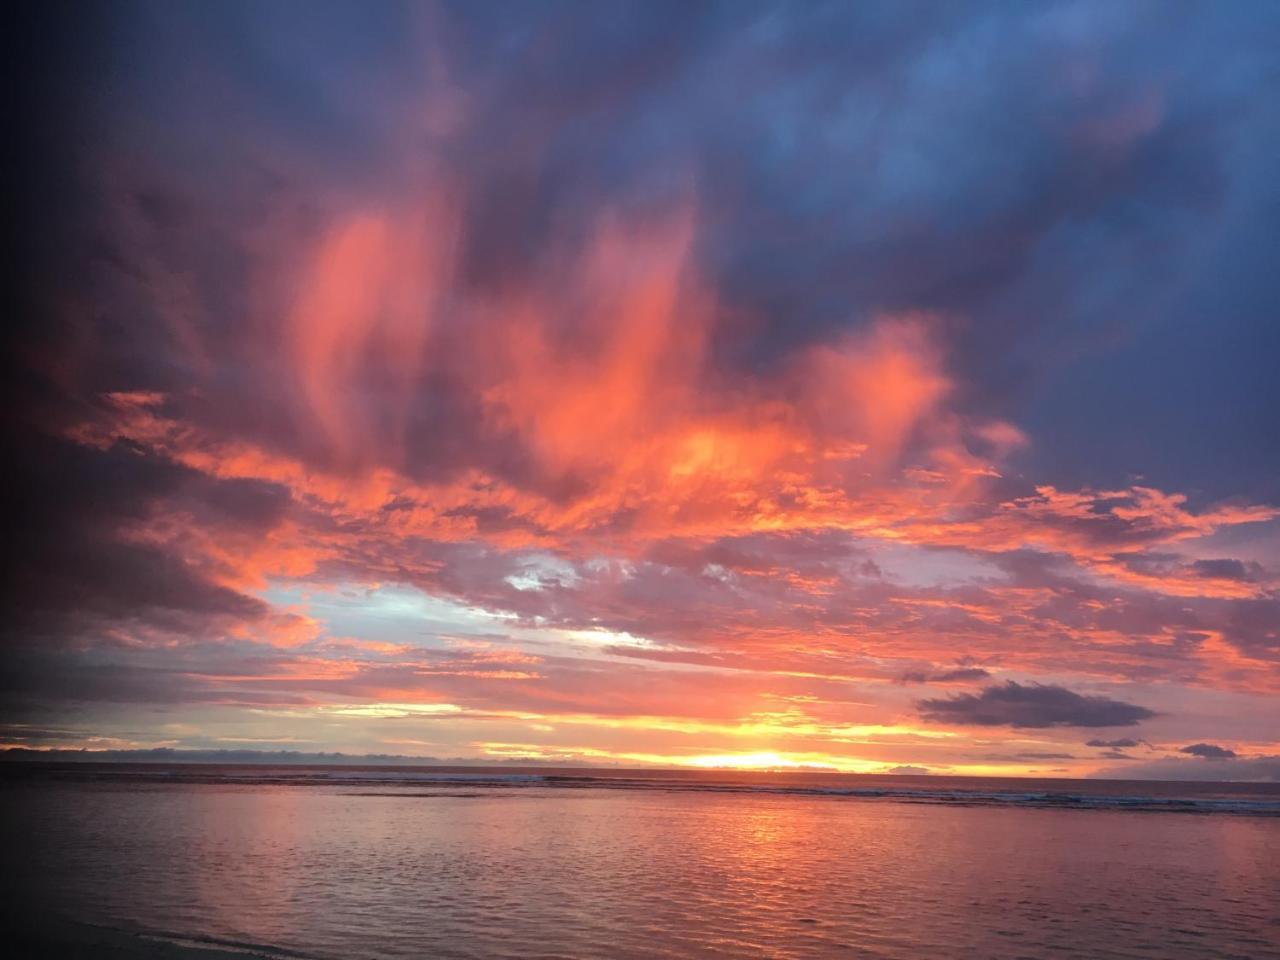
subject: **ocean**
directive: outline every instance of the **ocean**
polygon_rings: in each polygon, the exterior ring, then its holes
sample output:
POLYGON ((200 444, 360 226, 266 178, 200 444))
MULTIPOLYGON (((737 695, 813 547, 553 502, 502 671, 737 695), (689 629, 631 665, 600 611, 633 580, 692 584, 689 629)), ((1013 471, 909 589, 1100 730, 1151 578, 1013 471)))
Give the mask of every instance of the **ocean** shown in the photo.
POLYGON ((12 924, 46 917, 136 932, 160 939, 284 958, 756 958, 1280 958, 1280 785, 859 776, 805 772, 763 773, 507 768, 254 766, 7 763, 0 765, 6 911, 12 924))

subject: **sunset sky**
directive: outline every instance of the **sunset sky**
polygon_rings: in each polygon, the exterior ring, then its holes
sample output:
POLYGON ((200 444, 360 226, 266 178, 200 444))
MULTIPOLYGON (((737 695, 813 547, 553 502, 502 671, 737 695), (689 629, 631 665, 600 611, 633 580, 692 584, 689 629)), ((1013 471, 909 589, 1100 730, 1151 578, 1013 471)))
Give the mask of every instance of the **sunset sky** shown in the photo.
POLYGON ((11 481, 0 743, 37 747, 246 749, 632 765, 815 766, 865 772, 1280 778, 1280 24, 1277 3, 155 3, 53 6, 17 24, 21 298, 6 355, 6 469, 11 481))

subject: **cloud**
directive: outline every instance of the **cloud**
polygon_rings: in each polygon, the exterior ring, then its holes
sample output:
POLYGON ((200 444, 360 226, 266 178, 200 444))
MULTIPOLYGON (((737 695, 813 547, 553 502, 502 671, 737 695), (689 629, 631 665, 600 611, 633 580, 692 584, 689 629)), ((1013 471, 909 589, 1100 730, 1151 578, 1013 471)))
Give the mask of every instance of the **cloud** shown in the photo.
POLYGON ((289 492, 281 486, 252 479, 219 479, 119 441, 98 449, 18 428, 24 461, 13 477, 13 506, 27 521, 10 541, 8 595, 15 599, 15 643, 63 645, 116 639, 152 631, 154 637, 191 638, 269 623, 273 615, 267 603, 242 591, 226 559, 241 545, 258 544, 280 525, 288 508, 289 492), (183 527, 195 528, 191 539, 183 527))
POLYGON ((918 776, 929 775, 931 772, 929 768, 915 765, 897 765, 883 772, 887 773, 885 774, 911 776, 918 776))
POLYGON ((1197 743, 1180 748, 1179 752, 1210 760, 1236 759, 1239 755, 1234 751, 1217 745, 1205 743, 1197 743))
POLYGON ((957 667, 959 668, 925 671, 909 671, 902 674, 899 682, 906 683, 943 683, 972 681, 990 678, 990 673, 986 669, 978 667, 957 667))
POLYGON ((1092 739, 1086 742, 1085 746, 1116 749, 1135 747, 1144 742, 1131 738, 1120 738, 1111 740, 1097 739, 1092 739))
POLYGON ((944 699, 927 699, 919 702, 918 709, 923 718, 933 722, 965 725, 1040 728, 1060 726, 1103 727, 1134 725, 1156 714, 1147 708, 1100 696, 1083 696, 1060 686, 1035 684, 1023 685, 1012 680, 1003 684, 987 687, 979 694, 963 694, 944 699))
MULTIPOLYGON (((0 761, 47 762, 87 762, 229 764, 365 765, 429 765, 436 764, 453 765, 463 761, 469 765, 511 764, 504 760, 478 760, 474 758, 392 754, 349 754, 338 752, 310 752, 290 750, 230 749, 196 749, 163 747, 128 749, 46 749, 34 750, 18 747, 0 748, 0 761)), ((537 765, 538 760, 522 760, 521 764, 537 765)))
MULTIPOLYGON (((980 663, 1058 683, 1140 684, 1148 708, 1029 683, 921 703, 925 714, 983 727, 1128 725, 1213 691, 1244 715, 1280 688, 1275 558, 1280 450, 1267 419, 1238 413, 1274 409, 1275 303, 1275 219, 1257 198, 1273 185, 1271 10, 1165 18, 1137 6, 1100 20, 1039 7, 832 6, 816 16, 751 5, 584 7, 566 21, 530 4, 496 14, 471 4, 408 9, 389 4, 298 19, 220 4, 168 14, 146 5, 23 18, 18 89, 41 92, 22 104, 19 295, 4 381, 17 532, 6 543, 6 597, 15 609, 2 651, 6 708, 59 716, 99 704, 182 706, 451 699, 473 710, 608 714, 653 725, 676 716, 825 738, 823 749, 875 752, 867 738, 830 734, 910 714, 913 685, 990 681, 980 663), (460 653, 456 643, 489 642, 507 661, 460 653)), ((873 764, 934 760, 884 749, 873 764)))
POLYGON ((1250 578, 1252 572, 1257 569, 1257 564, 1253 565, 1253 571, 1250 566, 1237 559, 1203 559, 1194 561, 1191 566, 1198 576, 1214 579, 1245 580, 1250 578))
POLYGON ((1102 778, 1240 782, 1267 782, 1280 783, 1280 754, 1233 759, 1228 763, 1207 763, 1202 760, 1186 758, 1169 758, 1136 764, 1108 766, 1103 770, 1096 771, 1090 776, 1102 778))

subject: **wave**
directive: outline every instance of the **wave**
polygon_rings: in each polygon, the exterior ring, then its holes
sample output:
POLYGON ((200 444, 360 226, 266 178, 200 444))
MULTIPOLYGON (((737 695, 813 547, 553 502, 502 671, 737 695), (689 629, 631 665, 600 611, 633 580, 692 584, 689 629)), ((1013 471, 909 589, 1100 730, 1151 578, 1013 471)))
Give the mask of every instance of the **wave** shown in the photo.
POLYGON ((1280 800, 1201 797, 1160 797, 1145 795, 1114 795, 1005 790, 1001 791, 888 787, 855 787, 706 783, 682 783, 677 781, 621 780, 609 778, 549 777, 549 781, 569 781, 568 785, 613 789, 653 789, 698 792, 762 794, 771 795, 826 797, 956 805, 989 806, 1005 805, 1064 808, 1237 813, 1280 816, 1280 800))

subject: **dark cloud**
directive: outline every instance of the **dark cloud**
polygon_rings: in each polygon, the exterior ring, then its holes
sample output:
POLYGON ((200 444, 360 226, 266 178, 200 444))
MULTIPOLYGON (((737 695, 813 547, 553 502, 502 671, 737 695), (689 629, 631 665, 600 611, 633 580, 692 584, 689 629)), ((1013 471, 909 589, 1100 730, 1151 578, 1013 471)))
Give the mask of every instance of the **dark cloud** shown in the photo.
MULTIPOLYGON (((313 752, 290 750, 199 748, 157 748, 89 750, 81 749, 27 749, 20 747, 0 747, 0 762, 35 764, 44 763, 159 763, 289 765, 373 765, 386 764, 494 766, 536 766, 548 764, 558 767, 591 766, 590 761, 559 757, 549 760, 525 757, 496 759, 465 756, 444 757, 379 753, 357 754, 337 752, 313 752)), ((85 775, 94 779, 115 775, 126 781, 137 773, 123 767, 112 775, 96 771, 85 775)), ((59 770, 55 776, 71 776, 69 771, 59 770)))
MULTIPOLYGON (((111 77, 110 96, 84 93, 64 117, 100 119, 87 146, 105 154, 136 137, 153 144, 157 160, 110 186, 69 178, 96 197, 57 222, 79 240, 58 249, 93 259, 103 306, 94 380, 164 388, 195 372, 140 291, 179 277, 201 308, 190 319, 215 362, 202 415, 280 445, 307 448, 278 384, 245 376, 242 219, 283 197, 300 211, 295 228, 303 235, 325 214, 325 189, 373 197, 413 165, 394 148, 436 73, 466 93, 466 116, 427 140, 437 163, 472 179, 458 235, 458 284, 486 295, 528 284, 603 207, 646 210, 696 183, 704 227, 697 253, 725 305, 714 331, 715 365, 752 369, 781 363, 800 344, 836 337, 882 310, 930 310, 967 319, 950 330, 966 378, 965 403, 988 410, 1033 393, 1038 371, 1093 385, 1092 356, 1126 335, 1158 338, 1172 274, 1199 290, 1219 288, 1238 245, 1261 251, 1274 236, 1264 203, 1241 203, 1266 177, 1276 135, 1266 119, 1274 11, 1229 17, 1191 8, 1176 23, 1138 6, 1091 24, 1056 6, 859 4, 806 13, 768 5, 574 5, 572 14, 513 4, 486 11, 445 4, 424 30, 412 6, 340 7, 303 19, 234 2, 170 17, 139 3, 96 12, 95 35, 121 36, 77 68, 72 41, 59 83, 74 91, 78 75, 111 77), (106 222, 104 208, 128 198, 132 229, 106 222), (203 132, 211 122, 229 131, 212 150, 203 132)), ((1278 456, 1263 422, 1223 412, 1266 408, 1204 388, 1171 415, 1146 403, 1123 404, 1143 430, 1055 402, 1083 391, 1059 389, 1031 409, 1058 437, 1106 434, 1108 450, 1159 428, 1174 468, 1278 456), (1214 420, 1215 459, 1164 425, 1214 420)), ((531 483, 521 451, 476 442, 476 404, 446 371, 429 371, 416 409, 408 460, 420 476, 471 460, 531 483)), ((1203 382, 1261 400, 1268 323, 1219 339, 1203 382)), ((1232 320, 1240 328, 1276 299, 1265 271, 1242 272, 1232 320)), ((1168 327, 1214 333, 1203 311, 1168 327)), ((46 30, 71 37, 85 33, 50 16, 46 30)), ((1124 393, 1141 387, 1115 372, 1105 386, 1124 393)), ((1026 453, 1057 463, 1058 443, 1026 453)), ((1075 457, 1071 469, 1092 472, 1096 457, 1075 457)), ((42 81, 49 64, 27 64, 42 81)), ((364 388, 379 387, 373 364, 364 388)))
POLYGON ((11 475, 11 504, 23 521, 14 531, 5 554, 5 598, 15 605, 9 621, 13 642, 34 643, 89 641, 118 625, 128 624, 190 635, 201 630, 264 617, 269 610, 263 602, 218 583, 208 570, 194 565, 173 548, 130 535, 134 526, 167 510, 199 515, 205 532, 255 537, 278 522, 288 500, 287 491, 267 483, 218 480, 119 443, 103 451, 24 431, 22 466, 11 475))
POLYGON ((899 679, 901 683, 913 684, 958 682, 982 680, 990 677, 990 672, 983 668, 977 667, 958 667, 960 668, 928 671, 910 671, 903 673, 899 679))
POLYGON ((1185 558, 1176 554, 1151 551, 1144 553, 1124 553, 1115 555, 1115 559, 1133 572, 1153 577, 1172 576, 1188 577, 1214 581, 1228 581, 1242 583, 1256 582, 1265 578, 1265 571, 1260 563, 1227 558, 1197 560, 1187 563, 1185 558))
POLYGON ((1093 774, 1094 777, 1125 779, 1142 779, 1239 782, 1265 782, 1280 783, 1280 754, 1235 759, 1228 763, 1207 763, 1197 759, 1171 757, 1149 762, 1111 767, 1093 774))
POLYGON ((0 761, 34 763, 101 762, 223 764, 312 764, 445 763, 449 761, 434 757, 379 754, 356 755, 337 753, 250 749, 178 749, 166 747, 131 749, 84 750, 59 748, 35 750, 18 747, 0 748, 0 761))
POLYGON ((987 687, 979 694, 963 694, 944 699, 927 699, 919 702, 918 707, 922 718, 935 722, 966 725, 1038 728, 1061 726, 1104 727, 1134 725, 1156 714, 1147 708, 1100 696, 1084 696, 1057 685, 1023 684, 1009 681, 1003 684, 987 687))
POLYGON ((1239 756, 1235 751, 1214 744, 1202 743, 1197 743, 1180 748, 1179 752, 1199 757, 1203 759, 1216 760, 1234 759, 1239 756))
POLYGON ((1192 563, 1192 568, 1198 575, 1208 578, 1238 580, 1246 580, 1250 578, 1251 572, 1250 566, 1237 559, 1207 559, 1197 560, 1192 563))
POLYGON ((1280 660, 1280 597, 1267 596, 1234 602, 1225 610, 1224 636, 1247 655, 1259 659, 1280 660))
POLYGON ((1093 739, 1086 742, 1086 746, 1112 749, 1137 747, 1142 741, 1131 738, 1120 738, 1111 740, 1097 739, 1093 739))

